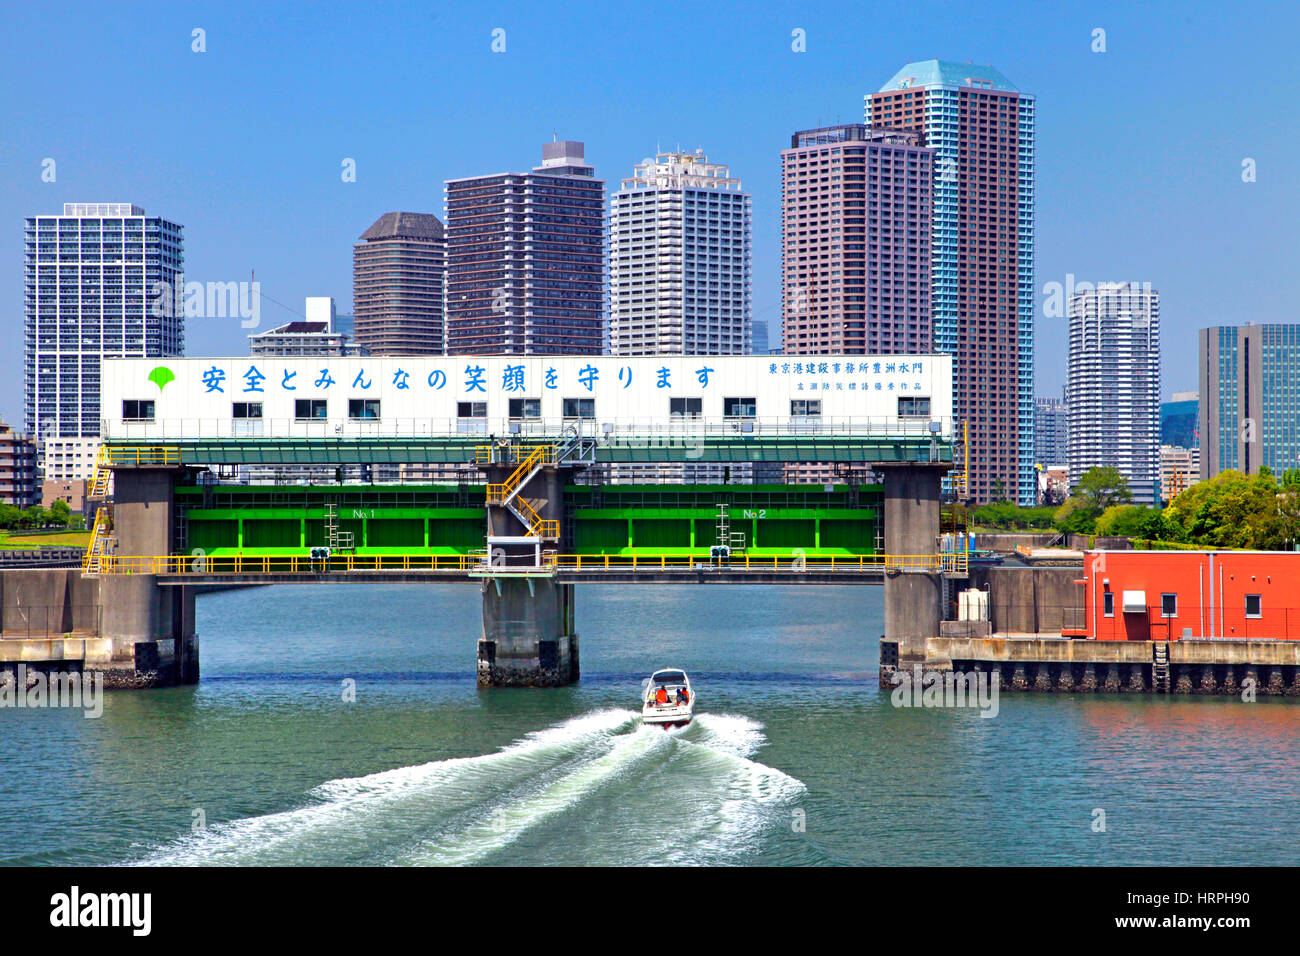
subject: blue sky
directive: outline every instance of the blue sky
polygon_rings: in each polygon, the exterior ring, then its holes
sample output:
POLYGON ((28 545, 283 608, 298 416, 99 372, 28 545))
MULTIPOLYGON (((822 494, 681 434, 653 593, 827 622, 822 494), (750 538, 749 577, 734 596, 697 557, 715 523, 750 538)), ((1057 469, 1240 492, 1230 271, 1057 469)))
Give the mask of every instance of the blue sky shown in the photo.
MULTIPOLYGON (((1293 56, 1300 10, 1285 3, 843 3, 608 4, 572 3, 83 3, 7 5, 0 30, 0 303, 10 348, 0 349, 0 417, 22 424, 22 227, 24 216, 57 213, 64 201, 131 201, 185 225, 187 280, 262 282, 264 328, 292 318, 307 295, 332 295, 351 311, 351 244, 381 213, 396 209, 442 213, 444 178, 530 168, 553 133, 586 142, 588 159, 611 186, 659 147, 703 148, 712 160, 729 164, 754 197, 754 316, 779 324, 779 154, 794 130, 862 118, 862 100, 907 61, 934 57, 993 64, 1038 101, 1037 210, 1037 392, 1057 395, 1064 380, 1065 320, 1042 316, 1043 288, 1072 274, 1080 279, 1148 281, 1162 293, 1163 392, 1196 388, 1195 330, 1214 323, 1296 322, 1300 285, 1300 131, 1294 119, 1300 86, 1293 56), (41 182, 42 159, 56 159, 57 182, 41 182), (341 181, 342 159, 356 159, 357 182, 341 181), (206 53, 191 52, 192 29, 206 30, 206 53), (506 53, 490 51, 493 29, 506 30, 506 53), (807 53, 791 52, 793 29, 806 31, 807 53), (1091 51, 1095 28, 1106 30, 1106 53, 1091 51), (1241 181, 1245 157, 1256 161, 1257 181, 1241 181)), ((187 326, 187 354, 247 354, 239 319, 206 319, 187 326)))

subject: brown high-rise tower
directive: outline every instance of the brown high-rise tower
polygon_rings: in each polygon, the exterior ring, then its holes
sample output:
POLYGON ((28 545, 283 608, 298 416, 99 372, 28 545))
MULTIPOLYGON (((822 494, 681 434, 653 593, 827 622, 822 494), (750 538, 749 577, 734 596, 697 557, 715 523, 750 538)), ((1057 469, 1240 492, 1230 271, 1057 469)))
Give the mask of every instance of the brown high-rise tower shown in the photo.
POLYGON ((783 351, 795 354, 916 354, 932 352, 930 265, 933 150, 920 146, 918 133, 873 129, 860 123, 797 132, 782 156, 783 351))
POLYGON ((442 354, 444 350, 444 293, 446 254, 443 224, 435 215, 392 211, 381 216, 360 238, 354 247, 354 341, 374 355, 403 355, 442 354))

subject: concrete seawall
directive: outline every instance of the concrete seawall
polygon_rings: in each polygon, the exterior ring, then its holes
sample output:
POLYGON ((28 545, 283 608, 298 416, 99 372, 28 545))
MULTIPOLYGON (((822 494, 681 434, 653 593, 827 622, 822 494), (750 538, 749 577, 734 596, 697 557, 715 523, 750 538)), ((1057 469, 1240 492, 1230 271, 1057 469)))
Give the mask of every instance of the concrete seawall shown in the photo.
MULTIPOLYGON (((1206 695, 1240 695, 1251 687, 1257 695, 1300 697, 1300 643, 1275 641, 1167 641, 1168 663, 1167 676, 1161 674, 1155 659, 1158 642, 1132 641, 1091 641, 1045 638, 931 638, 926 643, 926 661, 917 665, 926 672, 998 675, 1001 690, 1072 693, 1136 693, 1157 692, 1206 695)), ((885 664, 882 649, 881 689, 894 687, 894 674, 906 667, 885 664)))
POLYGON ((886 633, 881 643, 880 687, 890 689, 899 671, 998 675, 1001 690, 1072 693, 1150 693, 1239 695, 1250 690, 1259 695, 1300 697, 1300 642, 1272 640, 1101 641, 1063 637, 1061 630, 1082 625, 1082 567, 998 567, 972 569, 968 586, 989 592, 988 621, 941 621, 938 634, 917 641, 912 635, 886 633))
POLYGON ((0 572, 0 684, 14 681, 20 662, 28 673, 102 672, 106 687, 152 687, 198 682, 198 638, 194 630, 194 593, 186 587, 160 587, 153 575, 128 575, 111 578, 84 577, 79 569, 7 569, 0 572))

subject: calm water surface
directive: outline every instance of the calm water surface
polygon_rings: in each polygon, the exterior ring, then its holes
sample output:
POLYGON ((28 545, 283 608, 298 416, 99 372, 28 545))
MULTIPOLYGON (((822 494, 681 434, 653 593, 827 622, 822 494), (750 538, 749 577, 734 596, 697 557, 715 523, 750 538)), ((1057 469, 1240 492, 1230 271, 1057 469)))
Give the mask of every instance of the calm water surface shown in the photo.
POLYGON ((71 711, 0 710, 0 864, 998 864, 1292 864, 1300 803, 1300 701, 1004 695, 997 718, 983 720, 975 710, 898 710, 877 690, 875 670, 884 596, 880 587, 579 586, 582 682, 565 690, 478 690, 474 670, 480 598, 474 585, 282 585, 199 597, 203 679, 198 687, 110 694, 98 721, 71 711), (635 712, 641 679, 666 664, 687 668, 700 694, 695 724, 672 734, 640 727, 635 712), (347 679, 355 681, 356 702, 342 700, 347 679), (1096 810, 1105 811, 1105 833, 1092 830, 1096 810))

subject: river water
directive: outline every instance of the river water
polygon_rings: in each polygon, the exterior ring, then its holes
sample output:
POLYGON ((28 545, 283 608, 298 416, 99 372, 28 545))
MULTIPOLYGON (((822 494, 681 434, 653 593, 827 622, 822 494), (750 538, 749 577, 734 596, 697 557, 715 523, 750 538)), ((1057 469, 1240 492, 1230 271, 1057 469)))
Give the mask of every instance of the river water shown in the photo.
POLYGON ((269 586, 198 597, 203 676, 198 687, 109 694, 99 720, 70 709, 0 711, 0 864, 1117 864, 1292 864, 1300 811, 1300 701, 1003 694, 992 719, 973 709, 897 708, 875 683, 883 597, 880 587, 579 586, 582 681, 562 690, 480 690, 474 685, 480 594, 471 584, 269 586), (642 678, 660 666, 684 666, 698 691, 697 721, 675 733, 640 727, 635 710, 642 678))

